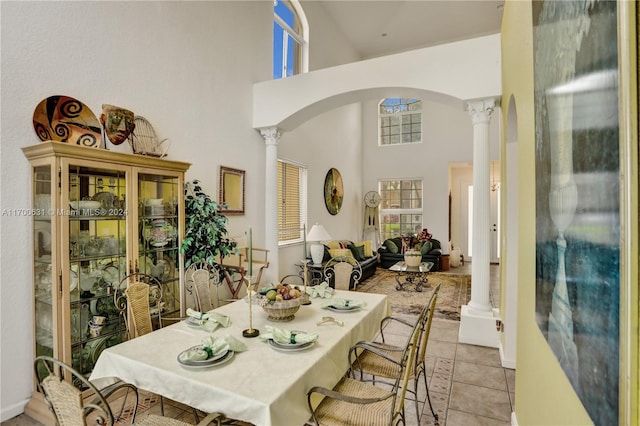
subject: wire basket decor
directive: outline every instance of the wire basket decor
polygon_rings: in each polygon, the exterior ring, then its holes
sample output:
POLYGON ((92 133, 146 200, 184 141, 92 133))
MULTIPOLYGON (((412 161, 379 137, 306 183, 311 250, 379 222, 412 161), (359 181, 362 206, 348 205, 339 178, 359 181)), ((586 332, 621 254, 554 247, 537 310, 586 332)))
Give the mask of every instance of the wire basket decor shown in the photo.
POLYGON ((132 148, 134 153, 137 154, 161 158, 166 156, 170 143, 168 139, 160 140, 157 136, 155 130, 151 124, 146 118, 136 115, 134 119, 135 128, 130 137, 132 148))

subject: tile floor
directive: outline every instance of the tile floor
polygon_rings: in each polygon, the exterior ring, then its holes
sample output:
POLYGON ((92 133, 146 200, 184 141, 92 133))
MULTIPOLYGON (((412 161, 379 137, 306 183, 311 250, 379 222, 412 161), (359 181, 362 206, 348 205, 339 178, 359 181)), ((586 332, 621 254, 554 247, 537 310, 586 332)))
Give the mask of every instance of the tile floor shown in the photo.
MULTIPOLYGON (((430 397, 434 407, 439 416, 439 424, 449 426, 467 426, 510 425, 514 402, 515 382, 515 370, 502 368, 497 349, 458 343, 458 335, 459 321, 434 319, 427 351, 427 361, 430 397)), ((165 415, 191 422, 195 421, 191 411, 188 407, 165 400, 165 415)), ((430 410, 423 391, 418 397, 420 410, 423 414, 419 426, 436 424, 430 410)), ((499 269, 497 265, 491 265, 491 276, 492 302, 495 306, 498 302, 499 290, 499 269)), ((41 425, 23 414, 1 424, 3 426, 33 426, 41 425)), ((406 410, 407 426, 418 426, 413 401, 407 401, 406 410)), ((470 273, 471 269, 469 262, 462 267, 450 269, 450 273, 470 273)), ((406 329, 386 329, 385 334, 395 334, 399 339, 406 333, 406 329)), ((151 409, 142 413, 159 413, 159 404, 155 404, 151 409)))

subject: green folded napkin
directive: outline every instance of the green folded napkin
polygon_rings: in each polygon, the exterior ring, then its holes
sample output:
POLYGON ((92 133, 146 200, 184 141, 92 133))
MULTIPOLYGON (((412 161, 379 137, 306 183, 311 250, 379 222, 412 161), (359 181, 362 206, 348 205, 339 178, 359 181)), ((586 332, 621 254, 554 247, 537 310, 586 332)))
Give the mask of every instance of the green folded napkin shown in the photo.
POLYGON ((247 346, 242 342, 230 335, 227 335, 218 337, 210 336, 201 340, 201 344, 185 353, 182 359, 192 361, 201 361, 224 354, 231 349, 234 352, 242 352, 247 350, 247 346))
POLYGON ((200 321, 200 325, 207 330, 212 332, 216 330, 219 326, 228 327, 231 323, 231 319, 226 315, 211 311, 204 313, 188 308, 186 312, 189 317, 194 318, 200 321))
POLYGON ((314 286, 309 286, 306 291, 309 296, 316 298, 328 298, 332 297, 334 291, 329 285, 326 281, 314 286))
POLYGON ((260 338, 264 341, 273 340, 277 343, 283 344, 304 343, 312 342, 318 339, 318 333, 310 333, 295 331, 291 331, 287 329, 266 325, 265 327, 267 332, 260 334, 260 338))
POLYGON ((346 308, 353 307, 359 307, 361 308, 367 306, 366 302, 361 300, 357 300, 337 298, 332 299, 327 301, 323 303, 322 307, 327 308, 331 306, 336 307, 342 307, 346 308))

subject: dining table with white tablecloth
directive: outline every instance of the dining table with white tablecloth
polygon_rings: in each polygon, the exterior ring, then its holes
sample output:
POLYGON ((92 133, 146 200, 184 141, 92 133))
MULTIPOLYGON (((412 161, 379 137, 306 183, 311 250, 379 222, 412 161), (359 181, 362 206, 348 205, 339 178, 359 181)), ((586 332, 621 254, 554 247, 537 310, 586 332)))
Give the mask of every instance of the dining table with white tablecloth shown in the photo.
POLYGON ((239 300, 213 310, 218 314, 229 316, 231 320, 227 327, 218 327, 212 333, 203 327, 195 327, 185 320, 106 349, 100 354, 90 378, 92 380, 114 376, 138 387, 207 412, 220 412, 228 417, 260 425, 302 425, 311 417, 306 400, 307 391, 313 386, 333 387, 348 370, 348 349, 358 341, 371 339, 378 333, 381 319, 390 313, 387 297, 379 294, 344 291, 335 291, 332 298, 340 301, 349 300, 364 306, 350 310, 330 310, 325 307, 331 299, 311 298, 311 305, 301 305, 292 321, 284 322, 267 321, 267 314, 259 305, 251 304, 251 328, 249 303, 245 300, 239 300), (178 355, 212 336, 221 338, 228 336, 236 338, 246 345, 245 351, 235 353, 229 361, 206 368, 189 368, 178 362, 178 355), (317 333, 317 341, 301 350, 281 351, 262 338, 243 338, 243 330, 256 329, 264 334, 272 327, 306 333, 317 333), (321 320, 327 316, 335 318, 337 322, 321 320))

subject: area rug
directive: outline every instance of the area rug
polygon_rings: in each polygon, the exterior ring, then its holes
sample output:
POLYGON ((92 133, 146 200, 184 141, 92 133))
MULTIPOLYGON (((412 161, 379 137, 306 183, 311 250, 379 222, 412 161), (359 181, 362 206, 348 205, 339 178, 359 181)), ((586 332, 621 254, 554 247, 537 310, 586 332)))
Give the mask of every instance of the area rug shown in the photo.
POLYGON ((423 287, 422 292, 415 292, 415 285, 404 285, 402 290, 396 290, 397 283, 396 279, 397 273, 380 268, 378 268, 373 276, 364 281, 358 286, 357 291, 383 294, 387 295, 391 305, 392 313, 418 315, 431 297, 431 289, 441 283, 434 318, 460 320, 460 310, 462 305, 467 304, 470 299, 471 287, 471 275, 449 274, 445 272, 437 272, 428 274, 428 284, 431 288, 423 287))

